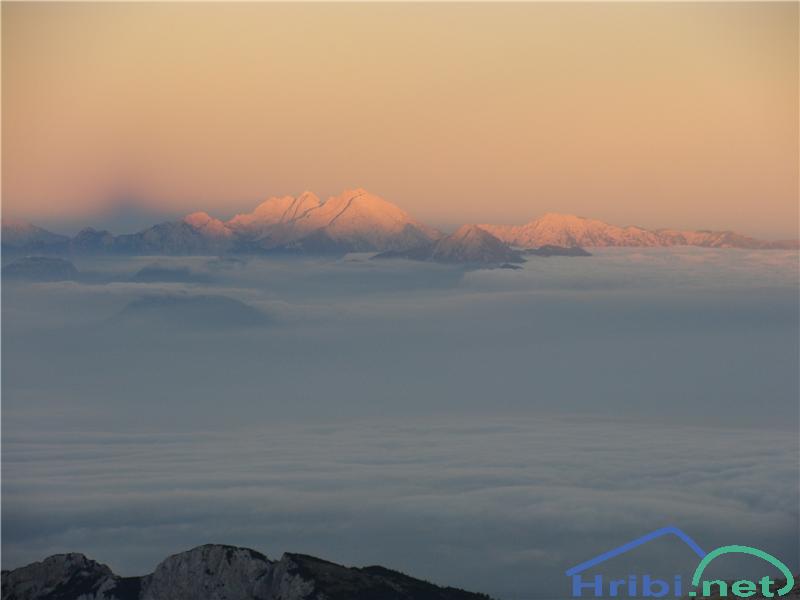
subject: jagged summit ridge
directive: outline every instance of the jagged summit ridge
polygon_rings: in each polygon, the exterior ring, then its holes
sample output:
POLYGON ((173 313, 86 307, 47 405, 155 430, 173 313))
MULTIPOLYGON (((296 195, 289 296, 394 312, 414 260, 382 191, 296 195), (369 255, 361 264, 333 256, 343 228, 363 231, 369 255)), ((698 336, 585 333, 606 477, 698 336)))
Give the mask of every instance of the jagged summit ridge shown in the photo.
POLYGON ((259 205, 252 213, 237 215, 226 223, 227 227, 244 237, 254 240, 263 248, 268 249, 300 241, 309 236, 325 237, 335 244, 352 250, 373 251, 407 248, 425 241, 430 241, 439 237, 439 232, 423 224, 395 205, 358 187, 322 202, 309 191, 298 197, 272 198, 259 205))
POLYGON ((302 554, 284 554, 280 560, 274 561, 254 550, 234 546, 209 544, 170 556, 161 562, 151 574, 139 577, 118 577, 106 566, 77 553, 54 555, 42 561, 3 573, 2 600, 374 600, 488 600, 487 596, 432 584, 382 567, 350 568, 302 554))
POLYGON ((265 230, 278 224, 290 222, 303 216, 310 210, 318 208, 322 203, 313 192, 306 191, 298 197, 289 196, 277 197, 271 197, 260 204, 250 213, 238 214, 225 223, 226 227, 233 231, 237 231, 250 235, 262 234, 265 230))

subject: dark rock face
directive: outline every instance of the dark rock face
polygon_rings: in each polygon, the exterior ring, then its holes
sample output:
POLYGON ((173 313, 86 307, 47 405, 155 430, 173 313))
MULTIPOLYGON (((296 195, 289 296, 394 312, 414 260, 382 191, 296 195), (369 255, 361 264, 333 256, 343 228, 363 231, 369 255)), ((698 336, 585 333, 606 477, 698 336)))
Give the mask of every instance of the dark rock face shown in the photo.
POLYGON ((273 564, 264 556, 252 550, 230 546, 212 545, 205 545, 182 553, 171 556, 160 563, 151 575, 143 577, 140 596, 141 600, 184 599, 202 598, 206 600, 231 600, 235 598, 269 598, 273 564))
MULTIPOLYGON (((116 586, 116 578, 108 567, 87 558, 81 554, 71 553, 51 556, 42 561, 15 570, 3 572, 2 579, 2 600, 71 600, 101 598, 116 586)), ((122 596, 112 596, 121 600, 122 596)))
POLYGON ((70 261, 59 258, 51 257, 30 256, 17 259, 2 268, 2 278, 7 279, 34 281, 63 281, 76 279, 79 273, 75 266, 70 261))
POLYGON ((447 587, 443 588, 382 567, 350 568, 302 554, 286 554, 278 561, 271 561, 263 555, 251 549, 220 545, 205 545, 169 557, 160 563, 152 574, 141 577, 119 578, 107 567, 78 554, 60 554, 18 569, 2 572, 2 600, 488 600, 488 596, 447 587))
POLYGON ((532 248, 524 250, 524 254, 547 257, 556 256, 580 257, 593 256, 589 252, 582 248, 577 246, 567 247, 551 245, 544 245, 537 248, 532 248))

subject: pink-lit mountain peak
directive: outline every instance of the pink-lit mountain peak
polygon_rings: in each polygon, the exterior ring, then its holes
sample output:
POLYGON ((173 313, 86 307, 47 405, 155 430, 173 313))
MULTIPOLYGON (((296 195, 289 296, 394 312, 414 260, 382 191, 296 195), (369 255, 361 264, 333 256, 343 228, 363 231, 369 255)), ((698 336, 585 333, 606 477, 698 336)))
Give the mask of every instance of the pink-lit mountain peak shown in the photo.
POLYGON ((547 213, 521 226, 485 225, 479 226, 508 244, 521 247, 538 247, 546 245, 562 246, 603 247, 652 247, 688 245, 706 247, 766 248, 797 247, 796 242, 766 242, 730 231, 685 231, 661 229, 651 230, 635 226, 617 226, 595 219, 591 219, 568 214, 547 213))
POLYGON ((291 221, 300 217, 309 211, 318 208, 321 204, 320 199, 311 192, 307 191, 297 197, 290 196, 276 197, 271 197, 261 203, 251 212, 236 215, 225 224, 235 230, 257 229, 291 221))
POLYGON ((285 244, 312 234, 320 234, 335 242, 344 241, 356 248, 374 249, 405 247, 413 243, 421 243, 439 238, 439 232, 423 224, 392 203, 361 188, 347 190, 322 202, 312 192, 306 192, 298 197, 288 196, 271 198, 259 205, 253 212, 237 215, 226 223, 227 227, 238 234, 252 238, 268 240, 273 244, 285 244))
POLYGON ((199 211, 190 214, 184 217, 183 221, 202 233, 211 237, 228 237, 234 234, 221 220, 211 217, 207 212, 199 211))
POLYGON ((365 226, 374 226, 393 231, 400 231, 407 225, 412 225, 418 227, 422 230, 429 230, 433 235, 433 231, 394 204, 361 188, 356 188, 330 198, 320 207, 318 216, 321 220, 326 221, 325 226, 332 227, 342 231, 365 226))

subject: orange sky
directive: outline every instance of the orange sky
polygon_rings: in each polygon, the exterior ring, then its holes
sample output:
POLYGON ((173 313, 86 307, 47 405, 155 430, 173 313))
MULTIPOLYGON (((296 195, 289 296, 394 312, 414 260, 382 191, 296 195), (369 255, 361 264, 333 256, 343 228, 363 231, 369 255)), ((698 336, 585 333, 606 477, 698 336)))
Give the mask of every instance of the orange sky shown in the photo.
POLYGON ((423 220, 442 226, 466 222, 523 222, 545 211, 570 212, 623 224, 691 228, 730 228, 768 237, 796 237, 798 217, 798 3, 428 4, 2 3, 3 212, 40 221, 84 216, 121 194, 143 198, 166 212, 203 209, 221 217, 249 208, 268 195, 314 191, 323 197, 359 185, 396 203, 423 220))

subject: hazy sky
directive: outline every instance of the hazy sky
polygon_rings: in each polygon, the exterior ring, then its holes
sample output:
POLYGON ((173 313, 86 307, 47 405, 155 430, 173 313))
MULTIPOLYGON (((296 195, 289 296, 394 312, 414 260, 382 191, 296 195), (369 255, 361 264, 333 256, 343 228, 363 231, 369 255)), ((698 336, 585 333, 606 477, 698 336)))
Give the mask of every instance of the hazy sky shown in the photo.
POLYGON ((82 218, 122 195, 141 198, 165 213, 204 209, 222 217, 249 208, 267 196, 312 190, 323 196, 361 185, 436 225, 478 221, 523 222, 545 211, 568 212, 646 226, 732 228, 767 237, 795 237, 798 217, 798 3, 441 4, 159 4, 2 3, 3 213, 46 221, 82 218))

